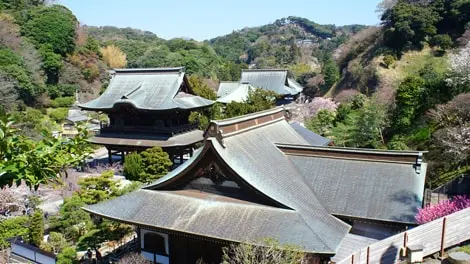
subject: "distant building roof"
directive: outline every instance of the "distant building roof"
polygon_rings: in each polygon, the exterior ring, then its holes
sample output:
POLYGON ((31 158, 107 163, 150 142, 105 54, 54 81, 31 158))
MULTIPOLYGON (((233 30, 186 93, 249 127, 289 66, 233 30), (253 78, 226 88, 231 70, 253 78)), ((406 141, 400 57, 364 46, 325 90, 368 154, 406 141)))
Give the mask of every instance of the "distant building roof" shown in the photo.
POLYGON ((321 136, 306 128, 299 123, 298 122, 294 122, 290 124, 292 128, 304 138, 308 143, 309 144, 315 146, 326 146, 330 144, 332 142, 331 139, 326 138, 321 136))
POLYGON ((100 97, 86 103, 79 105, 81 108, 89 110, 108 110, 113 108, 118 104, 132 104, 136 109, 151 110, 190 109, 203 107, 211 105, 214 102, 192 94, 191 90, 187 83, 185 76, 184 68, 180 67, 178 68, 131 69, 114 69, 115 73, 108 87, 100 97))
POLYGON ((257 88, 260 88, 272 91, 280 95, 296 95, 303 91, 303 87, 299 84, 292 80, 287 77, 287 70, 271 69, 258 69, 256 70, 243 70, 241 76, 241 82, 248 82, 257 88))
POLYGON ((88 116, 82 111, 79 109, 72 108, 70 109, 69 109, 67 118, 65 119, 75 123, 85 121, 89 120, 88 119, 88 116))
POLYGON ((235 90, 239 88, 240 84, 240 83, 235 81, 231 82, 227 82, 223 81, 224 82, 220 82, 217 92, 217 96, 218 98, 223 97, 231 93, 235 90))
POLYGON ((222 103, 239 102, 245 102, 249 96, 249 92, 254 90, 257 89, 250 84, 248 83, 237 83, 237 88, 233 90, 229 93, 217 99, 217 101, 222 103))

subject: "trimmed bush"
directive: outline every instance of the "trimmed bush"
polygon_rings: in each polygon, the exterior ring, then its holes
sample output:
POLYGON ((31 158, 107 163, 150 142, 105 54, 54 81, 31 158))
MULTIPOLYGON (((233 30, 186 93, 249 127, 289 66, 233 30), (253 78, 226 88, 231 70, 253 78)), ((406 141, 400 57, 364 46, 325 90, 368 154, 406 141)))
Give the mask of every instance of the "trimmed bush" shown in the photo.
POLYGON ((76 99, 72 96, 68 97, 59 97, 52 100, 51 105, 51 106, 55 108, 64 107, 70 107, 74 104, 75 100, 76 99))
POLYGON ((126 156, 124 164, 124 174, 126 178, 127 179, 133 181, 141 181, 140 176, 143 171, 143 167, 142 158, 139 154, 134 152, 126 156))

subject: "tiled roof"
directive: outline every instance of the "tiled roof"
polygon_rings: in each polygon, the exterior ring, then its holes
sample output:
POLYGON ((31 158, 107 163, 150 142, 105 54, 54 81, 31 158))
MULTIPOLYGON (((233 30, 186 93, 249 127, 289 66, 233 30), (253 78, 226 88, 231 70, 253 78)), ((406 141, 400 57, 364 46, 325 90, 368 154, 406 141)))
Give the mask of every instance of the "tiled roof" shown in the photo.
POLYGON ((247 83, 239 83, 237 88, 233 90, 229 93, 217 99, 218 102, 224 103, 237 102, 241 103, 246 101, 248 97, 250 91, 254 91, 256 88, 247 83))
POLYGON ((261 239, 267 237, 277 239, 282 243, 302 245, 309 249, 318 247, 320 239, 315 237, 315 233, 299 213, 293 210, 283 209, 238 201, 218 195, 199 192, 192 194, 187 191, 157 191, 141 189, 118 198, 94 205, 89 206, 85 209, 92 213, 119 221, 147 226, 157 226, 169 231, 181 232, 234 242, 257 242, 261 239))
POLYGON ((301 92, 303 89, 299 84, 292 80, 288 80, 287 75, 287 70, 267 69, 260 69, 258 70, 243 70, 241 76, 241 83, 246 82, 250 83, 253 87, 269 90, 274 92, 280 95, 295 95, 301 92))
POLYGON ((331 143, 331 140, 327 138, 321 136, 306 128, 299 123, 295 122, 294 122, 290 124, 292 128, 304 138, 310 145, 319 146, 326 146, 331 143))
POLYGON ((179 95, 181 86, 185 80, 185 75, 184 68, 157 68, 155 69, 117 69, 114 76, 111 80, 109 86, 101 96, 89 102, 79 105, 81 108, 89 110, 106 110, 114 108, 118 104, 132 104, 136 109, 153 110, 184 109, 190 109, 203 107, 211 105, 214 102, 191 94, 187 94, 183 97, 179 95))
POLYGON ((334 215, 403 223, 415 223, 415 215, 422 206, 426 167, 426 163, 420 162, 421 152, 405 152, 328 147, 297 146, 289 145, 278 145, 285 153, 301 174, 307 183, 330 213, 334 215))

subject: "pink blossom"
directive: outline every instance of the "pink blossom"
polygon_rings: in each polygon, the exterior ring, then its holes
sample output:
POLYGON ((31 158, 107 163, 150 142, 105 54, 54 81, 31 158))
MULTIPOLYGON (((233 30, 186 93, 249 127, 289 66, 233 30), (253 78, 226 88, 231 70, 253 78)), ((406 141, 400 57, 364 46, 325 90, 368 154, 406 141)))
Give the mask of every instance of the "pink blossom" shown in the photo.
POLYGON ((456 196, 448 200, 442 201, 437 204, 428 206, 424 208, 418 210, 418 212, 415 218, 418 224, 423 224, 445 216, 456 212, 466 208, 470 207, 470 199, 466 196, 456 196))

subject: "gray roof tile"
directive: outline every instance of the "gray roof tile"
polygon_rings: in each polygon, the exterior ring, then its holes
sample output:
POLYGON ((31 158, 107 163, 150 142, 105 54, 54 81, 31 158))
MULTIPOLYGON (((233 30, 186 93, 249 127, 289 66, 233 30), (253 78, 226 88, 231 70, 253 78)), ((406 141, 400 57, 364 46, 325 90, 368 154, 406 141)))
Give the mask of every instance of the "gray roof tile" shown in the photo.
POLYGON ((190 109, 204 107, 212 104, 214 102, 188 93, 184 96, 179 96, 180 88, 185 78, 184 68, 159 68, 157 69, 121 69, 115 70, 115 75, 111 80, 109 86, 101 96, 89 102, 79 105, 81 108, 91 110, 104 110, 111 109, 117 104, 127 103, 133 105, 136 109, 153 110, 184 109, 190 109))

